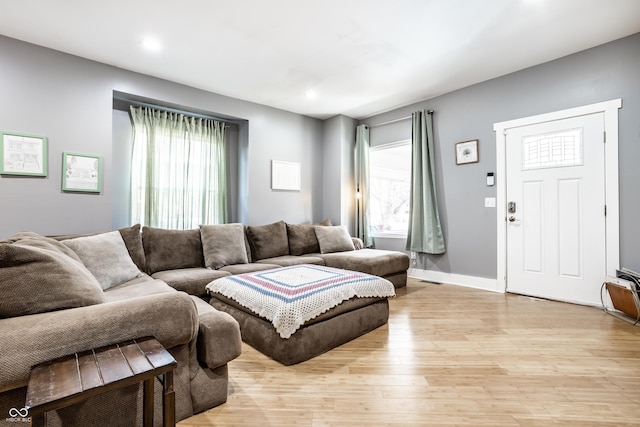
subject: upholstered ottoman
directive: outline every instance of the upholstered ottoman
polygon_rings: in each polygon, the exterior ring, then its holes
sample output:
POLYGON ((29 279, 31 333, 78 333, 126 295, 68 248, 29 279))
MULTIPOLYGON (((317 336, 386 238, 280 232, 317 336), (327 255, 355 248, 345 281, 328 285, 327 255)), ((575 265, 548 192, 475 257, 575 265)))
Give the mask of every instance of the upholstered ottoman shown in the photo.
POLYGON ((220 278, 206 286, 211 296, 210 303, 214 308, 228 313, 238 321, 243 341, 284 365, 292 365, 312 358, 377 328, 387 323, 389 314, 388 297, 395 296, 394 285, 386 279, 364 273, 307 264, 220 278))

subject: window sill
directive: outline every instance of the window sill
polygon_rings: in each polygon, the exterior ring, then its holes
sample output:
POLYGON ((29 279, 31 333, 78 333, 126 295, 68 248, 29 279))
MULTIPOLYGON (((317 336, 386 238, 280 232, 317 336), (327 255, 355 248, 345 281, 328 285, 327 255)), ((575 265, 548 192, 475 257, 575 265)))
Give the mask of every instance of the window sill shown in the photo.
POLYGON ((383 233, 377 232, 379 233, 373 233, 372 236, 374 238, 397 239, 406 239, 407 235, 406 233, 383 233))

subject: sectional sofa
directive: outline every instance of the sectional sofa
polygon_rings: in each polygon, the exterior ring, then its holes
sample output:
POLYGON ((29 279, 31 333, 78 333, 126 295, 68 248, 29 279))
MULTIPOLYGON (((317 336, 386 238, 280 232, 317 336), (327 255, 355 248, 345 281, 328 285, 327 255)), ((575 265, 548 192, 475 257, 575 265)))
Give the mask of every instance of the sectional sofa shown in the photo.
MULTIPOLYGON (((0 243, 0 423, 19 421, 9 416, 23 408, 30 369, 33 365, 72 353, 144 336, 155 336, 178 361, 175 378, 177 421, 227 401, 228 363, 241 353, 241 336, 238 321, 208 303, 207 284, 220 277, 299 264, 318 264, 359 271, 387 278, 397 287, 405 285, 409 260, 405 253, 362 248, 359 239, 345 238, 345 229, 328 224, 300 225, 279 222, 261 226, 245 226, 241 224, 206 225, 194 230, 172 230, 135 226, 93 235, 42 236, 32 232, 20 232, 0 243)), ((88 400, 83 404, 49 413, 46 425, 103 425, 108 418, 110 425, 131 425, 131 419, 141 423, 142 394, 139 385, 88 400)), ((160 420, 161 396, 159 383, 156 389, 156 420, 160 420)))

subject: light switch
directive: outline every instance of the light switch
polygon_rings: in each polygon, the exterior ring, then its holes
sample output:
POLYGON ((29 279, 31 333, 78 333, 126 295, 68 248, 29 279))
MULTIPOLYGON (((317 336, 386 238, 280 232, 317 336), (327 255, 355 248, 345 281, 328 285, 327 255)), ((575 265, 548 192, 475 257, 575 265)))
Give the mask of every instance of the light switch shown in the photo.
POLYGON ((496 198, 492 197, 489 197, 485 198, 485 207, 491 208, 495 208, 496 206, 496 198))

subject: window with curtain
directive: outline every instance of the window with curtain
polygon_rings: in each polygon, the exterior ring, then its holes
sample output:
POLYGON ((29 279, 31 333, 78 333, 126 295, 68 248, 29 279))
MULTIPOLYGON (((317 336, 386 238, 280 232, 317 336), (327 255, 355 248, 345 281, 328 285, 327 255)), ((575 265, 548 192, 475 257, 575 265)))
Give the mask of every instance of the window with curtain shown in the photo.
POLYGON ((186 115, 144 107, 131 106, 133 128, 133 144, 131 182, 131 222, 165 229, 193 229, 202 224, 218 224, 226 222, 227 200, 225 129, 224 123, 210 119, 191 117, 186 115))
POLYGON ((371 225, 374 235, 398 236, 406 237, 408 226, 411 177, 411 141, 405 141, 400 143, 388 144, 371 148, 369 157, 370 163, 370 203, 371 225))

